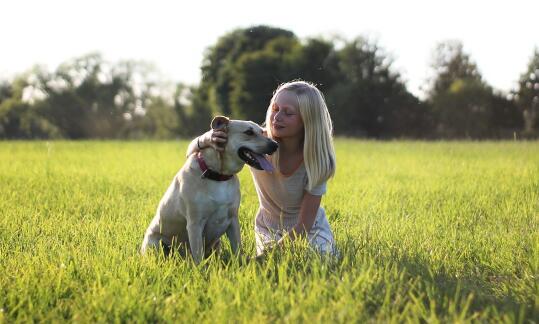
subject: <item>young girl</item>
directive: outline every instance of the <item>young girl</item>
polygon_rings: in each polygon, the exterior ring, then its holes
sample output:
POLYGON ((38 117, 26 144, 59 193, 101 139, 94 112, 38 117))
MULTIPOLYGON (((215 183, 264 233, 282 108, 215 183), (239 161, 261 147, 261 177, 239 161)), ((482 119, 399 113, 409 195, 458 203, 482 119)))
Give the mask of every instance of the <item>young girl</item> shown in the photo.
MULTIPOLYGON (((336 164, 332 136, 332 122, 322 93, 312 84, 302 81, 294 81, 283 84, 277 88, 270 102, 265 119, 267 136, 279 142, 279 149, 269 158, 275 169, 273 174, 250 167, 260 204, 255 222, 255 229, 257 256, 262 255, 267 249, 283 244, 285 240, 294 240, 300 237, 306 237, 312 247, 322 253, 335 254, 334 239, 324 210, 320 205, 322 196, 326 191, 326 181, 334 175, 336 164)), ((188 155, 200 148, 210 146, 222 151, 221 145, 226 142, 226 131, 211 130, 192 141, 188 149, 188 155)))

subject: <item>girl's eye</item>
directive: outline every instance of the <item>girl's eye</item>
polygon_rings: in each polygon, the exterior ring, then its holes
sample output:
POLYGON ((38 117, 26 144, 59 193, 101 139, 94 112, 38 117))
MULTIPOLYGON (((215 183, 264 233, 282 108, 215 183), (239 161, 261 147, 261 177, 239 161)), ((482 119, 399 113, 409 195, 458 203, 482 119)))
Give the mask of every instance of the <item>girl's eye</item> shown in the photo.
POLYGON ((250 136, 254 135, 254 134, 253 130, 249 129, 250 130, 247 130, 243 133, 250 136))

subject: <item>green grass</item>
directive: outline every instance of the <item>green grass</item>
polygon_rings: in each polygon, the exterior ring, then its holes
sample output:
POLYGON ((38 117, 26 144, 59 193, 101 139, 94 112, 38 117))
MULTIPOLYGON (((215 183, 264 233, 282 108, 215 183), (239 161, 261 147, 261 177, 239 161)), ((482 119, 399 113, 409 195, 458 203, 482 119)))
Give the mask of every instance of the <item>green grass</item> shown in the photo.
MULTIPOLYGON (((290 248, 272 256, 264 263, 246 262, 233 258, 228 247, 198 266, 183 258, 140 257, 138 251, 144 232, 162 195, 184 160, 185 142, 0 142, 0 322, 42 321, 115 322, 195 322, 340 321, 425 321, 432 322, 477 321, 539 322, 539 142, 375 142, 340 139, 336 141, 338 170, 322 200, 343 258, 326 260, 313 255, 300 248, 290 248)), ((246 168, 240 175, 242 198, 240 218, 244 251, 254 256, 253 222, 258 200, 246 168)))

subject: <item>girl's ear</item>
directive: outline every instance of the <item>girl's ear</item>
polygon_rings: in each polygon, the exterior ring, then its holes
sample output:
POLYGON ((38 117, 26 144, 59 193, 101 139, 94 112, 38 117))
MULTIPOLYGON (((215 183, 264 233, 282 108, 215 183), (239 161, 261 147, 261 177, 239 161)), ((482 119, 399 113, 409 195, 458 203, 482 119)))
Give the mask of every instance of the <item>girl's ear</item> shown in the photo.
POLYGON ((219 130, 226 129, 228 125, 230 120, 227 117, 223 116, 217 116, 215 117, 214 117, 211 123, 211 128, 215 130, 219 130))

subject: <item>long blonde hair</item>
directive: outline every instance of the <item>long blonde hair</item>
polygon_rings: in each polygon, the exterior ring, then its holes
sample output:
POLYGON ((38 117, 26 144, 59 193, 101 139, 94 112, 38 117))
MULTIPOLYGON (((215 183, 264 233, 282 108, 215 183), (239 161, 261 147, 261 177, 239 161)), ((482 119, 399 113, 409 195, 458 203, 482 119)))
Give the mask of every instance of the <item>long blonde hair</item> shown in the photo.
MULTIPOLYGON (((273 138, 270 125, 271 112, 274 104, 275 99, 280 92, 285 90, 296 94, 298 100, 300 115, 303 121, 304 127, 303 159, 308 179, 307 188, 309 190, 318 185, 326 181, 335 174, 336 165, 335 152, 333 142, 333 127, 331 119, 323 94, 313 84, 303 81, 291 81, 280 85, 275 91, 269 105, 266 115, 266 130, 269 137, 273 138)), ((279 167, 279 155, 277 150, 272 156, 274 166, 278 171, 279 167)))

